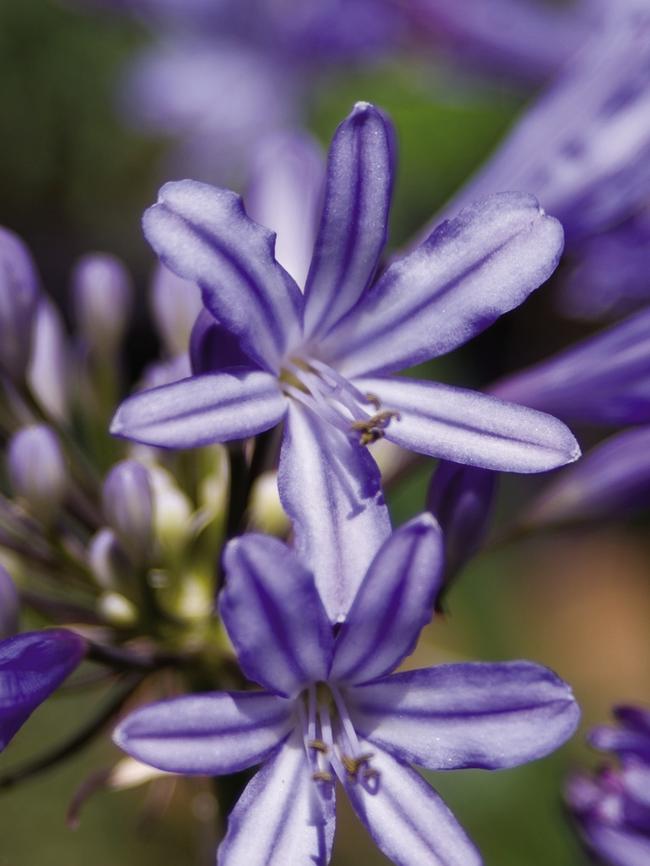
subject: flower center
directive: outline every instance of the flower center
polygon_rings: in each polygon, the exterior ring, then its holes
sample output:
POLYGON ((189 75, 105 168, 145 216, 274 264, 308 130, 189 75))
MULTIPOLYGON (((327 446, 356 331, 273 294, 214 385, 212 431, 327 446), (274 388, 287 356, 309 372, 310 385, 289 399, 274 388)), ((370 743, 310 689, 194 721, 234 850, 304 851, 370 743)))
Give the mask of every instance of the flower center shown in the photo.
POLYGON ((280 383, 285 394, 291 397, 349 436, 356 437, 362 446, 370 445, 383 437, 385 429, 393 418, 399 421, 399 412, 382 408, 381 402, 375 394, 363 393, 331 367, 316 359, 306 360, 294 357, 287 362, 280 375, 280 383))
POLYGON ((303 727, 303 740, 307 758, 312 768, 312 779, 325 789, 334 784, 335 777, 361 785, 372 794, 378 790, 379 772, 370 765, 374 753, 363 752, 342 694, 334 683, 319 683, 308 687, 300 702, 303 727))

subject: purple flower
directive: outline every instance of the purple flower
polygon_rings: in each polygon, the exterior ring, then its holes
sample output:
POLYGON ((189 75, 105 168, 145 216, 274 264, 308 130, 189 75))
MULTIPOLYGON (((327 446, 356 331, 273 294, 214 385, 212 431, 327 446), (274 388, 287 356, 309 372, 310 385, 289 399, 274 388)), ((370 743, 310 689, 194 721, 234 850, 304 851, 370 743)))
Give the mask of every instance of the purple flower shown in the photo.
POLYGON ((57 434, 48 425, 40 424, 21 428, 10 440, 7 452, 7 467, 13 493, 22 500, 33 515, 47 524, 54 520, 58 513, 67 491, 69 482, 66 460, 57 434))
POLYGON ((584 422, 613 425, 650 423, 650 309, 646 309, 536 365, 503 380, 489 390, 504 400, 512 400, 543 411, 550 412, 568 422, 584 422))
MULTIPOLYGON (((374 282, 374 277, 385 242, 393 172, 393 130, 382 114, 367 103, 359 103, 335 134, 329 154, 323 212, 304 293, 273 257, 275 236, 248 218, 238 195, 191 181, 167 184, 143 220, 146 235, 168 268, 200 285, 205 306, 219 324, 204 331, 214 345, 227 336, 219 365, 181 382, 135 395, 123 403, 113 420, 112 433, 156 446, 184 448, 252 436, 286 419, 279 474, 283 504, 295 524, 297 545, 306 561, 317 563, 317 581, 333 619, 346 609, 378 545, 389 530, 378 470, 365 446, 383 437, 413 451, 492 469, 522 472, 544 471, 578 458, 579 447, 565 426, 552 417, 475 392, 439 384, 388 375, 460 346, 521 302, 550 275, 562 250, 562 231, 557 221, 545 215, 532 197, 516 193, 493 196, 439 226, 415 252, 393 264, 374 282), (326 587, 341 584, 341 562, 348 557, 358 566, 346 572, 353 580, 341 597, 326 587)), ((205 361, 212 354, 193 351, 205 361)))
POLYGON ((613 751, 619 760, 619 767, 608 766, 593 777, 583 774, 575 774, 569 781, 566 791, 566 798, 576 820, 582 836, 589 849, 607 866, 643 866, 650 862, 650 710, 631 706, 616 707, 614 713, 619 723, 617 728, 600 727, 592 731, 590 739, 592 745, 600 751, 613 751))
POLYGON ((110 527, 114 530, 124 549, 135 563, 139 564, 146 560, 149 554, 153 539, 153 497, 150 476, 145 466, 135 460, 123 460, 113 466, 104 481, 102 495, 104 515, 110 527))
POLYGON ((78 262, 73 273, 73 297, 76 319, 79 330, 87 345, 100 351, 105 354, 113 354, 123 337, 129 321, 133 300, 133 290, 129 274, 121 261, 112 255, 103 253, 94 253, 85 256, 78 262))
POLYGON ((0 370, 12 379, 24 379, 31 351, 34 322, 36 316, 40 292, 39 282, 31 256, 22 241, 12 232, 0 227, 0 370))
POLYGON ((220 866, 329 862, 334 831, 334 779, 338 779, 380 849, 400 866, 468 866, 481 863, 479 854, 439 797, 409 764, 440 770, 463 768, 502 769, 541 757, 564 742, 575 729, 579 713, 568 686, 546 669, 532 663, 456 664, 389 675, 412 650, 422 627, 430 618, 441 580, 443 554, 440 529, 430 516, 422 516, 405 525, 387 540, 374 559, 341 626, 333 630, 310 573, 292 551, 273 538, 249 534, 230 542, 225 551, 226 585, 220 597, 220 612, 244 671, 263 691, 225 692, 182 697, 140 709, 126 718, 115 732, 115 742, 136 759, 171 772, 217 775, 264 763, 231 813, 228 831, 217 856, 220 866))
POLYGON ((85 641, 75 633, 60 628, 43 631, 23 633, 0 642, 0 750, 1 752, 32 713, 63 681, 80 664, 85 652, 85 641))

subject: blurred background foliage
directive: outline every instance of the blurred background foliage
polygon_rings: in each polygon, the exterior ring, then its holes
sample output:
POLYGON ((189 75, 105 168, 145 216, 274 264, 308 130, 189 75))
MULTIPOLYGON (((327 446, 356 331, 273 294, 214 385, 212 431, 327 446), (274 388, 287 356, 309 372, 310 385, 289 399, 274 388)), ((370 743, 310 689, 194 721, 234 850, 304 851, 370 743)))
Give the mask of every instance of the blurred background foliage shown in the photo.
MULTIPOLYGON (((76 256, 100 248, 124 258, 138 286, 141 303, 131 335, 133 375, 155 350, 155 338, 145 325, 146 291, 153 258, 140 232, 140 215, 169 174, 168 142, 147 138, 127 128, 118 110, 117 87, 125 60, 148 41, 144 30, 126 19, 84 14, 73 6, 42 0, 2 0, 0 12, 0 222, 22 235, 34 253, 45 287, 65 305, 68 276, 76 256)), ((443 660, 529 658, 553 667, 573 685, 584 714, 583 728, 606 720, 610 704, 643 700, 650 677, 648 570, 650 555, 647 527, 638 525, 575 531, 520 543, 481 557, 467 569, 449 594, 448 612, 427 629, 409 667, 443 660)), ((180 780, 173 790, 99 793, 87 804, 74 833, 64 823, 69 800, 81 782, 98 767, 109 766, 119 756, 107 739, 59 768, 16 789, 0 792, 0 866, 54 866, 92 862, 95 866, 212 863, 214 805, 207 784, 180 780)), ((311 128, 324 144, 356 99, 376 101, 392 115, 399 134, 400 162, 392 224, 392 245, 403 245, 487 155, 524 104, 525 95, 513 89, 457 76, 435 64, 425 67, 406 60, 352 75, 332 74, 309 104, 311 128)), ((568 767, 579 761, 596 761, 578 738, 543 762, 499 774, 460 772, 431 779, 483 852, 488 866, 571 866, 585 862, 561 807, 560 790, 568 767)), ((483 335, 450 364, 437 364, 437 377, 481 386, 502 372, 541 357, 580 333, 580 327, 560 321, 553 313, 550 288, 483 335)), ((36 714, 0 761, 4 770, 64 737, 71 719, 81 719, 103 699, 99 686, 89 695, 64 690, 36 714)), ((334 866, 363 866, 384 863, 346 807, 342 807, 334 866)), ((396 524, 420 511, 432 464, 424 464, 391 495, 396 524)), ((511 510, 540 479, 509 478, 502 484, 500 507, 511 510)))

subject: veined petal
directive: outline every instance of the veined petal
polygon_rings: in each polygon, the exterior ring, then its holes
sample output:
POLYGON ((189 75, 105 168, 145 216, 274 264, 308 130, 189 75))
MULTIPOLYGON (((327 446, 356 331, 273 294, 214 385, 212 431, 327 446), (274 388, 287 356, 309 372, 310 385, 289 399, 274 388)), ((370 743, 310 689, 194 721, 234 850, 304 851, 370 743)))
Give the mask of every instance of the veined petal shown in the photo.
POLYGON ((178 697, 140 708, 123 719, 112 735, 115 743, 131 756, 144 763, 166 771, 185 774, 214 775, 233 773, 262 762, 289 733, 295 724, 292 702, 267 693, 243 692, 222 692, 178 697))
POLYGON ((294 281, 274 259, 275 235, 247 217, 240 197, 231 192, 193 181, 167 183, 160 191, 158 203, 145 212, 143 223, 146 237, 166 265, 180 276, 197 283, 202 290, 204 303, 214 316, 238 337, 249 355, 267 369, 275 372, 287 347, 300 333, 302 297, 294 281))
POLYGON ((370 765, 377 774, 368 784, 345 777, 341 780, 355 810, 368 829, 374 841, 386 856, 397 866, 481 866, 482 862, 477 850, 444 802, 418 773, 372 743, 365 742, 362 750, 373 755, 370 765))
POLYGON ((385 542, 371 564, 337 637, 331 678, 349 682, 363 682, 383 675, 392 670, 413 650, 421 628, 431 619, 437 594, 442 585, 444 558, 442 534, 436 520, 429 514, 422 514, 394 532, 385 542))
POLYGON ((474 663, 445 665, 395 674, 374 683, 355 687, 346 692, 348 704, 355 726, 365 737, 397 754, 402 759, 435 770, 466 768, 498 769, 515 766, 542 757, 557 748, 572 735, 579 721, 579 710, 568 685, 549 670, 533 663, 516 661, 505 663, 474 663))
POLYGON ((583 822, 582 827, 583 833, 589 845, 598 856, 604 858, 604 861, 612 866, 645 866, 650 860, 650 838, 625 827, 610 826, 594 819, 583 822))
POLYGON ((613 326, 528 369, 511 376, 492 387, 491 392, 502 399, 516 402, 557 415, 564 420, 611 424, 650 423, 650 310, 645 310, 613 326))
POLYGON ((132 395, 119 406, 111 425, 111 434, 156 446, 174 448, 190 448, 211 443, 246 438, 268 429, 280 421, 286 411, 286 400, 279 388, 275 377, 263 371, 237 368, 227 372, 201 375, 132 395))
POLYGON ((196 375, 218 372, 234 367, 258 368, 255 362, 244 352, 239 341, 235 335, 216 320, 208 310, 203 308, 193 325, 190 337, 189 353, 192 373, 196 375))
POLYGON ((357 301, 371 281, 386 240, 393 176, 393 128, 383 114, 370 104, 360 102, 337 129, 329 149, 324 207, 305 292, 305 336, 326 333, 357 301))
POLYGON ((399 370, 443 354, 464 343, 488 327, 500 316, 516 307, 554 272, 563 248, 562 226, 542 210, 534 197, 521 193, 501 193, 489 197, 466 208, 457 217, 444 222, 413 252, 394 263, 348 315, 323 341, 322 355, 346 376, 399 370))
POLYGON ((311 413, 290 403, 281 454, 278 483, 282 504, 293 522, 296 549, 302 559, 313 567, 316 583, 329 617, 334 622, 344 619, 370 563, 391 530, 389 514, 381 490, 379 470, 369 452, 341 432, 311 413))
POLYGON ((60 628, 42 631, 22 633, 0 642, 0 751, 2 751, 36 708, 55 690, 80 663, 85 653, 86 642, 75 633, 60 628))
POLYGON ((307 760, 301 737, 296 733, 260 770, 247 786, 229 817, 227 834, 218 849, 217 866, 310 866, 327 866, 331 855, 335 826, 335 802, 333 785, 328 798, 319 796, 311 776, 312 770, 307 760))
POLYGON ((579 446, 569 429, 559 420, 544 413, 481 393, 432 382, 397 377, 354 379, 354 386, 377 395, 384 409, 399 412, 399 418, 392 419, 384 431, 387 439, 410 450, 452 461, 495 470, 525 473, 546 471, 576 460, 580 455, 579 446))
POLYGON ((280 541, 269 536, 248 533, 229 542, 224 551, 224 564, 227 580, 219 599, 220 613, 236 650, 241 668, 250 679, 284 696, 294 696, 309 683, 326 679, 331 661, 333 644, 332 629, 318 594, 312 573, 301 563, 295 553, 280 541))

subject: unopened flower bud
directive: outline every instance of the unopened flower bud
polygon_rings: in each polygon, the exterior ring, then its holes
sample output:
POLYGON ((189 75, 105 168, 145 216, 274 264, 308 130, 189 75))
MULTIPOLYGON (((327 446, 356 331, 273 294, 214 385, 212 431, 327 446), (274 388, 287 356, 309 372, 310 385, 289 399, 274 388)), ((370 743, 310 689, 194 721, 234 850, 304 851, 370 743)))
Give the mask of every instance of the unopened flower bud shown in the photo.
POLYGON ((200 289, 196 284, 177 276, 162 264, 157 267, 152 284, 150 300, 151 308, 158 332, 169 354, 175 356, 187 352, 192 328, 202 308, 200 289))
POLYGON ((0 639, 4 639, 18 632, 19 622, 20 605, 18 593, 11 577, 4 567, 0 564, 0 639))
POLYGON ((104 481, 103 492, 103 507, 105 518, 126 551, 135 563, 141 564, 146 561, 151 548, 153 525, 153 498, 149 472, 143 465, 134 460, 124 460, 113 467, 104 481))
POLYGON ((98 602, 98 609, 101 616, 109 623, 119 628, 127 628, 136 624, 138 619, 138 611, 134 604, 121 594, 116 592, 103 593, 98 602))
POLYGON ((132 286, 130 278, 123 264, 115 257, 108 254, 94 253, 81 258, 73 271, 73 302, 77 324, 81 334, 89 346, 102 352, 113 353, 124 335, 127 326, 132 305, 132 286))
POLYGON ((11 438, 8 449, 8 472, 14 494, 21 499, 32 514, 46 524, 50 523, 60 507, 67 490, 67 475, 66 462, 58 438, 52 429, 45 425, 35 425, 22 429, 11 438))
POLYGON ((252 489, 250 505, 250 516, 256 528, 266 533, 279 536, 286 535, 290 527, 289 519, 280 502, 277 484, 277 471, 268 471, 258 477, 252 489))
POLYGON ((154 501, 154 516, 155 534, 163 549, 170 555, 178 554, 186 544, 192 531, 192 517, 193 509, 190 500, 178 487, 172 475, 161 467, 153 467, 151 473, 154 501))
POLYGON ((25 376, 31 350, 33 326, 38 302, 39 292, 38 280, 33 262, 27 248, 17 236, 4 228, 0 228, 0 366, 5 374, 16 380, 22 380, 25 376))
POLYGON ((128 581, 131 571, 131 565, 113 530, 105 527, 101 529, 94 535, 89 544, 87 554, 90 567, 98 585, 107 590, 120 590, 128 581))
POLYGON ((34 326, 34 334, 31 358, 28 373, 28 381, 32 392, 38 401, 52 417, 58 420, 66 420, 68 413, 70 375, 67 337, 61 315, 55 306, 48 299, 43 298, 38 305, 34 326))

